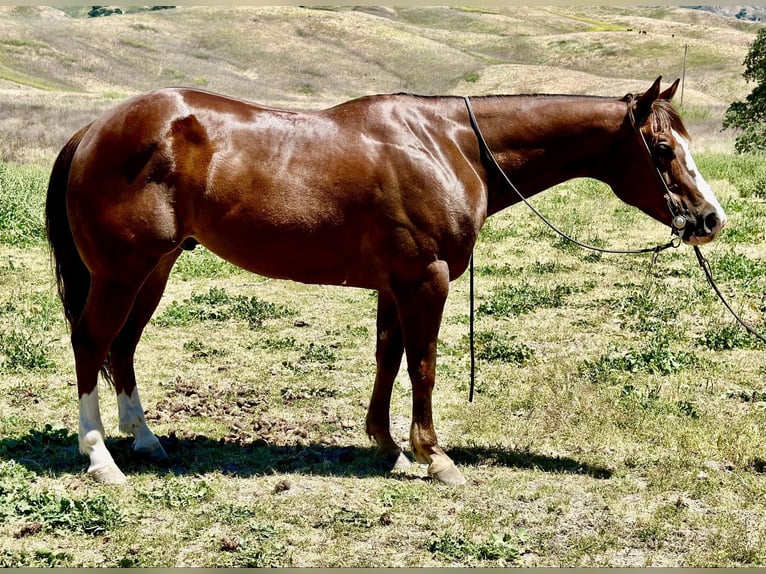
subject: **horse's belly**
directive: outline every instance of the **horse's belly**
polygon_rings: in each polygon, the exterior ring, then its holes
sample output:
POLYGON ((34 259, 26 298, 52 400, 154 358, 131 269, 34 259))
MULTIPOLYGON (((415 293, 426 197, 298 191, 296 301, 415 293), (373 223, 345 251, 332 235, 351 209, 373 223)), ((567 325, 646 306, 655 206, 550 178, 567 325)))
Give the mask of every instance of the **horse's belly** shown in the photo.
POLYGON ((202 235, 196 239, 210 250, 231 263, 259 275, 308 283, 335 285, 346 285, 369 288, 378 288, 381 282, 382 270, 374 265, 371 258, 364 253, 365 238, 349 238, 341 230, 335 233, 285 232, 273 228, 268 231, 252 226, 238 230, 224 226, 217 232, 202 235))

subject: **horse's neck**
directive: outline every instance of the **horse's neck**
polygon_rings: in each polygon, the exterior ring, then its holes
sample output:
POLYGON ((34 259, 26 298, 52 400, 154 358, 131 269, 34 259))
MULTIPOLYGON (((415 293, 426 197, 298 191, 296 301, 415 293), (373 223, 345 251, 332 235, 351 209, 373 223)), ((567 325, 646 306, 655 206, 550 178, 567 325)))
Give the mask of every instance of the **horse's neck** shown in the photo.
MULTIPOLYGON (((572 178, 589 177, 605 180, 609 167, 609 158, 618 140, 624 132, 625 104, 611 99, 552 96, 508 96, 477 99, 474 107, 478 123, 490 148, 501 167, 524 196, 528 197, 572 178)), ((504 181, 497 180, 490 196, 489 214, 494 213, 520 200, 504 181)))

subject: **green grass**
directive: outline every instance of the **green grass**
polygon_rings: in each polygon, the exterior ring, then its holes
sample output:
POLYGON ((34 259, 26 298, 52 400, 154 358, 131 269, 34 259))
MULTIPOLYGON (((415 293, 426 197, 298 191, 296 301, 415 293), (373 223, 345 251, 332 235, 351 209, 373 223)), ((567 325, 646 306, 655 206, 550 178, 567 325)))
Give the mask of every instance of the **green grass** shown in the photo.
POLYGON ((45 241, 45 234, 43 214, 44 199, 47 188, 49 174, 45 168, 39 166, 17 165, 0 162, 0 244, 19 246, 39 245, 45 241))
POLYGON ((694 354, 684 351, 670 349, 670 339, 661 336, 651 339, 643 348, 624 350, 614 350, 600 357, 595 361, 585 361, 583 374, 596 383, 608 381, 615 372, 621 376, 634 374, 642 372, 652 375, 669 375, 698 365, 698 359, 694 354))
MULTIPOLYGON (((0 563, 7 566, 363 566, 378 565, 461 566, 665 564, 737 566, 763 564, 763 555, 738 541, 744 512, 757 512, 764 494, 762 409, 765 402, 763 347, 731 322, 708 290, 689 248, 663 253, 652 268, 649 257, 590 257, 578 250, 565 249, 526 210, 515 208, 490 220, 477 245, 477 393, 473 404, 466 403, 468 356, 465 277, 453 282, 441 334, 435 409, 438 436, 470 479, 466 487, 452 490, 428 481, 420 465, 397 477, 376 469, 363 423, 374 373, 374 293, 254 279, 201 249, 182 254, 158 313, 148 327, 137 353, 137 372, 148 420, 171 454, 167 465, 156 465, 130 456, 130 440, 118 436, 114 396, 104 387, 101 401, 111 451, 131 481, 117 491, 94 485, 84 474, 86 462, 77 452, 76 392, 67 329, 53 291, 46 251, 38 231, 7 233, 0 270, 0 389, 0 460, 0 508, 6 528, 0 539, 0 563)), ((629 218, 603 188, 583 180, 535 198, 542 209, 556 217, 567 206, 566 218, 579 233, 596 224, 605 245, 624 242, 623 225, 649 243, 666 235, 646 218, 629 218)), ((762 326, 763 239, 756 235, 703 247, 723 288, 762 326)), ((725 182, 723 201, 761 225, 765 216, 737 188, 749 176, 749 163, 734 161, 714 181, 725 182)), ((396 440, 407 440, 411 394, 403 366, 393 390, 392 409, 396 440)), ((40 206, 45 186, 37 183, 12 209, 40 206)), ((30 172, 42 183, 40 171, 10 164, 5 166, 5 180, 15 181, 30 172)), ((751 524, 748 538, 758 542, 766 530, 751 524)), ((710 155, 709 162, 724 167, 726 159, 710 155)))
POLYGON ((0 79, 30 87, 38 90, 53 91, 55 90, 60 86, 25 72, 14 69, 0 62, 0 79))
POLYGON ((122 520, 122 516, 119 503, 107 492, 94 493, 93 495, 74 497, 49 490, 35 488, 36 475, 17 462, 11 460, 0 462, 0 521, 16 525, 18 537, 23 537, 25 532, 55 533, 59 534, 74 533, 96 536, 100 536, 119 526, 122 520))
POLYGON ((426 543, 427 550, 439 556, 460 564, 470 565, 474 563, 492 564, 503 567, 517 565, 520 561, 523 546, 526 536, 523 530, 512 534, 502 534, 496 533, 487 539, 476 542, 465 538, 463 534, 452 534, 448 532, 435 537, 426 543))
POLYGON ((539 308, 559 307, 563 305, 566 298, 574 292, 575 288, 565 285, 554 285, 553 287, 537 286, 524 282, 517 285, 509 284, 496 289, 486 300, 478 306, 477 311, 478 315, 506 316, 527 313, 539 308))
MULTIPOLYGON (((206 293, 192 293, 191 297, 181 302, 175 301, 158 316, 154 320, 155 324, 165 327, 173 327, 186 326, 193 322, 212 321, 222 322, 231 319, 237 319, 246 321, 252 330, 262 326, 266 319, 290 317, 296 313, 290 308, 260 300, 256 297, 230 296, 224 288, 211 287, 206 293)), ((216 270, 212 275, 218 275, 216 270)))

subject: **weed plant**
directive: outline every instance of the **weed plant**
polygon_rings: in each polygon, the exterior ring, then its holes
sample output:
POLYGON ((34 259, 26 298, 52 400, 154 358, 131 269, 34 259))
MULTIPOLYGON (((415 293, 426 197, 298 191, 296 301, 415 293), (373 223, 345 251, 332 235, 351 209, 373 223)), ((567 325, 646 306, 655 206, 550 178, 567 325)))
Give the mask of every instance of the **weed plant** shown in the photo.
POLYGON ((262 326, 267 319, 289 317, 296 313, 288 307, 262 301, 254 296, 249 298, 241 295, 229 296, 224 288, 212 287, 205 293, 192 293, 191 297, 180 303, 175 301, 153 321, 161 327, 175 327, 186 326, 193 322, 208 321, 215 321, 222 322, 231 319, 238 319, 246 321, 252 330, 262 326))

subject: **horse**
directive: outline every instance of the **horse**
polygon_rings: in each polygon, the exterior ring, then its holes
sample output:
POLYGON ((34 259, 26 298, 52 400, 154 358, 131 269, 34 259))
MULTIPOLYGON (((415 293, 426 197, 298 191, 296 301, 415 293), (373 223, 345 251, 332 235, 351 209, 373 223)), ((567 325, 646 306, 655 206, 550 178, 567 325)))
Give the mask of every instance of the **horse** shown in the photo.
POLYGON ((117 484, 126 480, 105 445, 98 399, 98 375, 107 375, 117 395, 120 431, 134 435, 133 450, 158 461, 168 456, 146 423, 133 365, 136 346, 162 296, 172 267, 183 250, 200 244, 227 261, 262 276, 316 284, 345 285, 377 291, 376 374, 366 417, 366 432, 377 445, 376 457, 387 470, 405 469, 412 462, 390 434, 391 389, 405 353, 412 390, 410 452, 435 481, 463 485, 465 477, 437 441, 432 412, 438 333, 450 282, 465 272, 480 230, 486 218, 520 201, 500 172, 508 173, 525 198, 572 178, 589 177, 607 183, 618 198, 665 225, 683 218, 679 239, 694 246, 712 241, 726 223, 726 215, 695 165, 682 119, 671 103, 678 81, 662 92, 660 77, 644 93, 615 97, 559 95, 427 96, 396 94, 365 96, 316 112, 279 110, 192 88, 167 88, 133 96, 78 131, 62 148, 52 167, 45 207, 46 228, 60 297, 71 332, 79 402, 79 449, 90 461, 88 473, 100 483, 117 484), (481 141, 490 149, 497 163, 490 162, 481 141))

